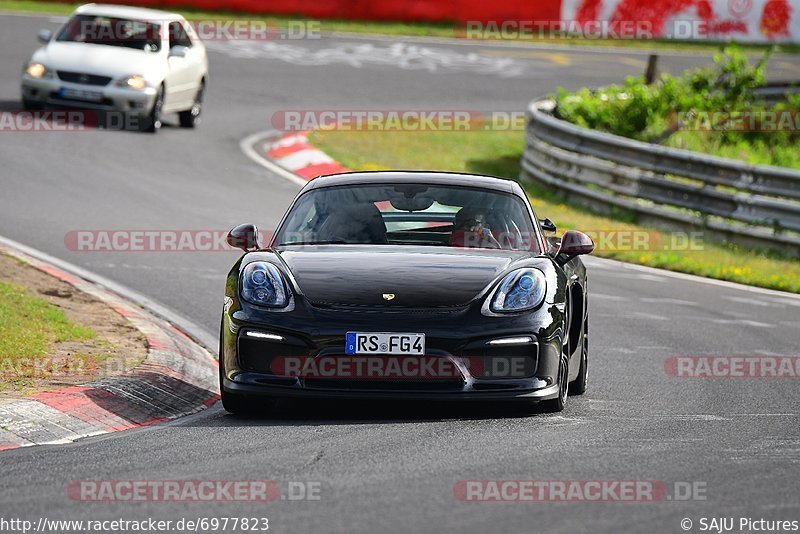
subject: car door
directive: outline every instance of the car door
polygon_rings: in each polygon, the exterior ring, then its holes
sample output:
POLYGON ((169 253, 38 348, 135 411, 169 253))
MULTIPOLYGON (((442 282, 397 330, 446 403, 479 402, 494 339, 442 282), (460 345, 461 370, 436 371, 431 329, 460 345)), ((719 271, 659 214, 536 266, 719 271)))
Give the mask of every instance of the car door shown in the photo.
POLYGON ((198 89, 198 84, 202 76, 199 66, 203 60, 204 54, 201 46, 197 46, 189 36, 182 22, 178 21, 169 22, 168 35, 168 42, 169 49, 168 58, 168 71, 165 82, 166 91, 163 109, 165 112, 186 110, 191 107, 198 89))

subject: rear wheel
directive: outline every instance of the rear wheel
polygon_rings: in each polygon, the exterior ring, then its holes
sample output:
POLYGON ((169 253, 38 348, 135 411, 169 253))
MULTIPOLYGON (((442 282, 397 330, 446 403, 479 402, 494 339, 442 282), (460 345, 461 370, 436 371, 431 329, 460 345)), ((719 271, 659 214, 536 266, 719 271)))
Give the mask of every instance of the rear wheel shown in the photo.
POLYGON ((189 110, 179 112, 179 118, 180 126, 184 128, 195 128, 199 123, 202 110, 202 104, 205 86, 205 82, 203 81, 198 89, 193 105, 189 110))

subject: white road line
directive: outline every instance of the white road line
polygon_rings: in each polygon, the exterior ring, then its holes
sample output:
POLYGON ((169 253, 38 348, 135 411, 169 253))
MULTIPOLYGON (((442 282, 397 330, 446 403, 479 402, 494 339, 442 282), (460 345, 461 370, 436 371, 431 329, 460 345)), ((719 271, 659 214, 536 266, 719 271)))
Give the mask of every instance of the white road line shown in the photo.
POLYGON ((633 317, 643 319, 654 320, 665 321, 670 319, 665 316, 654 314, 643 312, 635 312, 633 317))
POLYGON ((724 296, 723 298, 734 302, 763 307, 781 306, 779 304, 775 304, 754 299, 745 297, 724 296))
POLYGON ((246 156, 256 163, 278 176, 297 185, 304 186, 308 183, 308 181, 281 167, 267 159, 265 155, 261 155, 252 147, 259 141, 270 137, 274 137, 281 134, 275 130, 267 130, 249 136, 243 139, 240 143, 240 149, 246 156))
POLYGON ((594 292, 590 292, 589 295, 590 300, 592 298, 604 300, 619 301, 626 301, 630 299, 615 295, 610 295, 594 292))
POLYGON ((752 320, 744 319, 723 319, 715 318, 711 319, 707 318, 693 318, 696 320, 704 320, 713 322, 717 324, 730 325, 739 325, 756 327, 761 328, 774 328, 775 325, 752 320))
POLYGON ((640 297, 639 299, 641 302, 652 303, 673 304, 689 306, 696 306, 699 304, 696 302, 680 299, 661 297, 640 297))
POLYGON ((705 278, 700 276, 676 272, 650 267, 635 264, 631 264, 611 259, 592 256, 583 260, 588 267, 595 263, 604 263, 608 265, 616 265, 618 268, 636 270, 651 273, 656 275, 699 283, 713 285, 776 297, 784 299, 791 299, 795 305, 800 305, 800 294, 791 293, 740 284, 734 282, 705 278))

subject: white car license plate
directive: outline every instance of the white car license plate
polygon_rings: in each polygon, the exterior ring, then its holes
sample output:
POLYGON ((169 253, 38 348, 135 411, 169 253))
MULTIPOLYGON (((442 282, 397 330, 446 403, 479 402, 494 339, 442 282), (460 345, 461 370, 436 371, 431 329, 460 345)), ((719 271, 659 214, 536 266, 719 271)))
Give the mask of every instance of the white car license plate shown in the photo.
POLYGON ((400 355, 425 355, 425 335, 420 333, 376 333, 346 332, 346 354, 350 355, 367 354, 400 355))
POLYGON ((97 102, 103 100, 103 95, 101 92, 86 90, 67 88, 60 88, 60 96, 64 98, 97 102))

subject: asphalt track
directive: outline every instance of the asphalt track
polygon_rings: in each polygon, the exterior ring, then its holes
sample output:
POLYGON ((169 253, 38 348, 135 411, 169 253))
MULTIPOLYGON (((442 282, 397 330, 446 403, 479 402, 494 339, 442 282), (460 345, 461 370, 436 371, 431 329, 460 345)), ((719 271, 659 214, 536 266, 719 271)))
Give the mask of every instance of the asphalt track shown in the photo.
MULTIPOLYGON (((227 415, 219 406, 176 422, 63 445, 9 451, 0 454, 0 517, 80 519, 267 516, 275 532, 445 532, 681 532, 680 519, 721 516, 800 520, 797 482, 800 472, 800 392, 794 379, 680 379, 666 375, 663 362, 674 355, 799 355, 800 299, 590 259, 591 383, 587 396, 572 399, 562 415, 529 414, 501 405, 452 406, 333 403, 285 406, 279 416, 246 419, 227 415), (321 483, 321 500, 266 503, 86 503, 70 500, 65 489, 71 480, 264 479, 321 483), (453 495, 454 484, 464 479, 649 480, 704 483, 706 500, 638 503, 461 503, 453 495)), ((642 71, 647 56, 631 51, 547 49, 409 40, 336 37, 316 41, 215 46, 210 56, 212 77, 202 126, 194 133, 167 126, 156 136, 117 132, 0 132, 0 233, 125 285, 194 322, 211 338, 216 336, 225 273, 236 256, 231 253, 74 253, 65 248, 64 234, 77 229, 225 229, 245 221, 270 230, 299 187, 253 163, 238 148, 241 138, 270 128, 270 116, 281 109, 417 109, 522 110, 529 100, 561 86, 571 88, 615 82, 642 71)), ((0 110, 18 110, 18 71, 36 45, 36 30, 56 26, 55 18, 2 15, 0 19, 0 110)), ((674 72, 710 62, 709 54, 663 54, 662 67, 674 72)), ((800 62, 792 56, 774 58, 773 78, 797 78, 800 62)))

